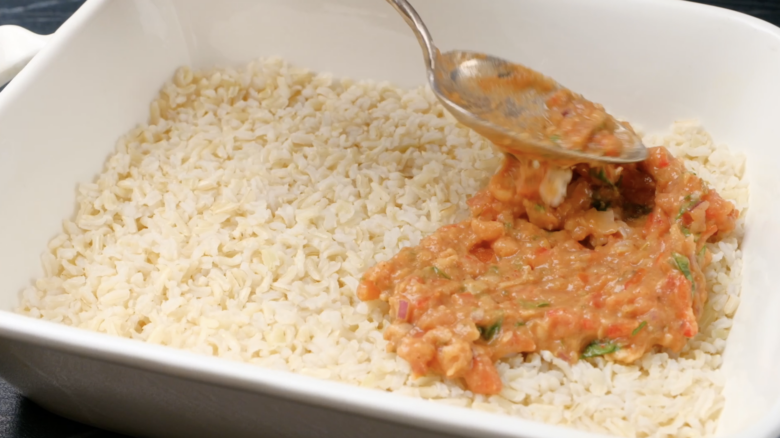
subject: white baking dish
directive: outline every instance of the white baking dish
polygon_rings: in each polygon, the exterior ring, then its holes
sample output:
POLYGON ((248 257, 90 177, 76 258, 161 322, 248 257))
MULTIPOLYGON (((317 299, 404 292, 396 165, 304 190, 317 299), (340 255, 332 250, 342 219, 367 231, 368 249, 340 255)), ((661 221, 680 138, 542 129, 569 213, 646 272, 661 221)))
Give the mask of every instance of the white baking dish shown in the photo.
MULTIPOLYGON (((61 219, 73 213, 75 185, 93 179, 119 136, 147 117, 149 102, 178 66, 188 64, 196 68, 221 64, 238 65, 260 56, 280 55, 300 65, 351 77, 393 81, 403 86, 423 84, 424 76, 418 47, 407 27, 383 0, 91 0, 60 29, 49 44, 0 95, 0 375, 42 406, 75 420, 138 436, 446 436, 584 437, 593 435, 528 421, 472 411, 206 357, 35 320, 10 313, 18 301, 18 292, 40 273, 39 255, 59 228, 61 219)), ((698 117, 717 139, 747 154, 751 197, 747 228, 743 299, 725 354, 727 404, 720 423, 723 436, 766 438, 780 437, 780 286, 780 252, 780 210, 775 201, 780 198, 780 104, 780 29, 758 20, 725 10, 674 0, 419 0, 415 3, 441 48, 477 49, 521 62, 551 75, 649 131, 665 129, 676 118, 698 117)))

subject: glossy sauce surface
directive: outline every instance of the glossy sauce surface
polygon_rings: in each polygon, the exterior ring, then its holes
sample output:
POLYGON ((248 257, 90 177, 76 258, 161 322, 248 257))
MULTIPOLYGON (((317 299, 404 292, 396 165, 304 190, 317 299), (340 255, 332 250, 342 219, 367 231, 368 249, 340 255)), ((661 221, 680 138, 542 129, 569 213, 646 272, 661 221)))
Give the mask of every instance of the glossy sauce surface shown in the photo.
POLYGON ((576 165, 564 199, 556 208, 542 202, 539 190, 548 168, 522 163, 509 155, 487 188, 469 200, 472 219, 442 228, 424 239, 419 246, 402 250, 391 260, 377 264, 366 272, 357 291, 361 300, 381 299, 389 303, 393 323, 384 330, 391 349, 409 362, 416 376, 432 372, 463 381, 474 393, 495 394, 503 387, 493 362, 513 354, 546 350, 569 362, 600 355, 628 364, 658 345, 678 352, 698 330, 697 322, 708 295, 702 270, 711 260, 703 244, 733 230, 738 212, 662 148, 651 148, 649 159, 639 164, 596 167, 576 165))
MULTIPOLYGON (((581 152, 596 156, 619 157, 626 149, 636 147, 638 138, 629 124, 618 121, 607 113, 603 107, 561 86, 551 79, 533 70, 517 64, 506 63, 496 66, 496 73, 473 77, 459 74, 458 91, 444 85, 445 95, 456 104, 475 112, 482 119, 518 136, 529 135, 533 142, 551 147, 581 152)), ((514 152, 511 144, 503 146, 501 141, 495 143, 507 152, 514 152)))

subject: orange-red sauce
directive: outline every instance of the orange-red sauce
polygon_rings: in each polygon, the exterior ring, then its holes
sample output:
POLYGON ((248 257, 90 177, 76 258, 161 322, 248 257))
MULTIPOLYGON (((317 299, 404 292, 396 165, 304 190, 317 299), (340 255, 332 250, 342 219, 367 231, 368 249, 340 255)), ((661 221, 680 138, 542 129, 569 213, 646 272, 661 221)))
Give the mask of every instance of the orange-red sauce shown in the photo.
POLYGON ((711 259, 703 244, 733 230, 738 213, 731 204, 709 188, 663 148, 651 148, 649 158, 640 164, 597 167, 576 166, 564 201, 555 208, 540 202, 536 184, 541 178, 509 155, 489 186, 469 201, 472 219, 440 229, 413 248, 405 248, 391 260, 377 264, 366 272, 357 290, 360 300, 381 299, 389 303, 393 323, 384 330, 390 349, 409 362, 416 376, 432 372, 454 379, 462 379, 471 392, 497 394, 503 387, 493 362, 509 355, 546 350, 567 361, 602 355, 628 364, 656 346, 678 351, 699 331, 697 322, 707 298, 703 269, 711 259))
POLYGON ((542 132, 555 144, 566 149, 581 151, 607 156, 620 156, 625 149, 634 145, 625 145, 625 140, 620 137, 619 133, 621 129, 632 129, 627 124, 623 125, 607 114, 602 106, 589 101, 567 89, 561 89, 547 99, 547 121, 542 132))
MULTIPOLYGON (((497 76, 484 76, 477 79, 475 85, 480 95, 490 95, 495 101, 499 95, 514 96, 522 101, 526 91, 533 90, 536 94, 547 96, 544 102, 544 108, 533 111, 534 100, 524 101, 526 111, 531 113, 540 112, 540 116, 523 120, 529 124, 525 130, 537 135, 536 141, 545 144, 551 144, 565 149, 585 152, 595 155, 619 157, 624 150, 636 146, 632 143, 636 137, 630 125, 619 122, 609 115, 601 105, 592 102, 566 88, 561 87, 551 79, 522 65, 508 64, 502 67, 502 73, 497 76)), ((507 117, 503 110, 497 110, 481 116, 511 131, 518 121, 507 117)))

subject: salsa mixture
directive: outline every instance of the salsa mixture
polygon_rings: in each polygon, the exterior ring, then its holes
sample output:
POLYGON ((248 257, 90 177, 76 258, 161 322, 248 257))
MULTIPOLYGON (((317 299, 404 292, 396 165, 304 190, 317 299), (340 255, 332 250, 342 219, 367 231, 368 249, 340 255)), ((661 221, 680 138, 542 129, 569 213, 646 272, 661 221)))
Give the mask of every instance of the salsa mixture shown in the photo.
POLYGON ((606 156, 620 156, 630 139, 623 136, 631 127, 626 124, 622 124, 607 114, 602 106, 589 101, 567 89, 560 89, 549 97, 545 103, 548 110, 545 118, 547 122, 541 132, 552 142, 561 148, 588 152, 606 156))
MULTIPOLYGON (((625 149, 635 147, 638 138, 629 124, 621 122, 609 115, 601 105, 592 102, 564 87, 540 73, 521 65, 508 63, 500 66, 498 75, 492 76, 481 76, 472 83, 470 88, 472 92, 468 97, 455 93, 449 97, 457 104, 463 104, 465 100, 479 101, 479 97, 492 96, 490 101, 503 102, 503 106, 488 110, 480 116, 511 132, 519 124, 525 127, 523 131, 533 136, 535 141, 549 146, 578 151, 600 156, 619 157, 625 149), (513 100, 502 97, 516 96, 523 100, 524 111, 518 114, 511 109, 513 100), (534 98, 541 95, 542 99, 534 98)), ((462 90, 465 84, 460 84, 462 90)))
POLYGON ((462 379, 469 390, 482 394, 497 394, 503 386, 493 362, 511 355, 546 350, 569 362, 600 356, 628 364, 657 346, 678 352, 696 332, 707 295, 703 270, 712 259, 704 244, 732 231, 739 212, 689 171, 664 148, 650 148, 648 159, 638 164, 594 166, 580 164, 565 170, 520 161, 509 154, 488 187, 469 200, 471 219, 439 229, 416 246, 403 249, 391 260, 377 264, 366 272, 357 291, 359 299, 387 301, 392 322, 383 332, 391 350, 410 363, 415 376, 436 373, 451 379, 462 379), (566 195, 549 202, 557 188, 566 195), (551 178, 554 172, 568 172, 551 178))

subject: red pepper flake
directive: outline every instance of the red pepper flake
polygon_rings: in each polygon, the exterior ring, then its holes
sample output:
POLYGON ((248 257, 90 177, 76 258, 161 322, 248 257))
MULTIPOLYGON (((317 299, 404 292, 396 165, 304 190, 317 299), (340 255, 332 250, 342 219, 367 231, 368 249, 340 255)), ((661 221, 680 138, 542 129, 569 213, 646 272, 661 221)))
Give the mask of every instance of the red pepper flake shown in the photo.
POLYGON ((625 283, 624 287, 627 289, 632 286, 638 284, 644 277, 647 271, 643 268, 638 269, 635 274, 625 283))
POLYGON ((668 166, 669 166, 670 162, 669 161, 668 153, 665 149, 661 151, 661 155, 662 154, 659 158, 658 165, 659 168, 664 168, 668 166))

